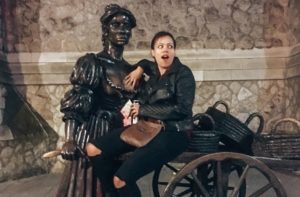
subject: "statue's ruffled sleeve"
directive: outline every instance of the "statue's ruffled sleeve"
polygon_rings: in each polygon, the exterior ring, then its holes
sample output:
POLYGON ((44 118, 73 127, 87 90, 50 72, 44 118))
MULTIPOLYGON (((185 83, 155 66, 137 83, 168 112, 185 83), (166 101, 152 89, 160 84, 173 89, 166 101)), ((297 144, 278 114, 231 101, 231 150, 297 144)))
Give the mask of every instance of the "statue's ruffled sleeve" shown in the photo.
POLYGON ((79 58, 76 63, 71 74, 70 79, 72 86, 70 90, 65 93, 64 97, 61 101, 61 111, 64 115, 63 120, 74 119, 78 121, 82 122, 89 117, 91 113, 94 108, 93 106, 95 99, 95 94, 94 90, 99 84, 100 79, 102 74, 102 70, 100 65, 97 65, 97 60, 95 54, 87 54, 84 56, 79 58))

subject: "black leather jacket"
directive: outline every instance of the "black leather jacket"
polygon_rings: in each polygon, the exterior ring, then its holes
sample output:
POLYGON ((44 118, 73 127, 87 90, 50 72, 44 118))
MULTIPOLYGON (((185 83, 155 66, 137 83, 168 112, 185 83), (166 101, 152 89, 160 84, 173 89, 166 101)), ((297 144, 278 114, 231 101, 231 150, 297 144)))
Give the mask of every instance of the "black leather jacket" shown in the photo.
POLYGON ((146 74, 150 75, 150 78, 145 85, 142 91, 140 92, 139 97, 141 104, 139 113, 141 117, 151 118, 161 120, 164 124, 167 130, 179 131, 192 129, 192 109, 195 92, 195 80, 191 71, 188 67, 182 64, 176 56, 170 68, 164 75, 160 76, 157 65, 152 62, 147 60, 143 60, 138 63, 140 65, 144 68, 146 74))

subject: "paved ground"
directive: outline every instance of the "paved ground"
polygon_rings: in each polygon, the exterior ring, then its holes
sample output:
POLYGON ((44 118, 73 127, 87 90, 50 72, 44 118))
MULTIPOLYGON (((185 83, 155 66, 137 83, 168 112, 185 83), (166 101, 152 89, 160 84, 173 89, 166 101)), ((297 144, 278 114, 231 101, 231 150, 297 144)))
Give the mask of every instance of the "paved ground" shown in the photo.
MULTIPOLYGON (((3 197, 54 197, 60 179, 60 175, 54 174, 48 174, 12 181, 5 182, 0 184, 0 196, 3 197)), ((291 175, 283 173, 276 173, 277 177, 280 179, 286 190, 288 194, 288 197, 300 197, 300 176, 291 175)), ((149 175, 148 177, 139 183, 139 184, 143 190, 143 197, 150 197, 153 195, 150 192, 151 182, 149 182, 151 178, 149 175)), ((253 178, 256 179, 255 175, 253 178)))
POLYGON ((53 197, 55 196, 55 192, 58 184, 59 183, 60 175, 54 174, 47 174, 45 175, 37 176, 29 178, 19 179, 21 180, 11 181, 5 182, 0 184, 0 196, 3 197, 53 197))

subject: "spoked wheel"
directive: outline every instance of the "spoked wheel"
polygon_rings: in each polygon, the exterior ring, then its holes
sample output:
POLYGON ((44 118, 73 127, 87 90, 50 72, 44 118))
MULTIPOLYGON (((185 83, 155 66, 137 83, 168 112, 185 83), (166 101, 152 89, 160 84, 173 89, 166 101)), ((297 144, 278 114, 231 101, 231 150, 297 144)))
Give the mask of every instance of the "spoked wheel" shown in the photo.
POLYGON ((187 177, 192 177, 194 181, 194 187, 196 187, 198 192, 194 195, 185 195, 188 196, 221 197, 235 197, 243 195, 251 197, 256 197, 260 196, 269 197, 287 197, 284 189, 272 171, 263 163, 258 160, 243 154, 228 152, 221 152, 219 153, 209 154, 194 160, 183 167, 169 183, 166 188, 162 196, 164 197, 181 196, 179 189, 180 187, 180 183, 187 177), (198 172, 204 166, 212 166, 213 177, 211 187, 207 187, 207 185, 198 172), (232 169, 237 169, 239 176, 232 176, 232 169), (245 183, 247 183, 247 191, 245 191, 245 183), (234 187, 228 187, 228 185, 232 185, 234 187))
MULTIPOLYGON (((162 193, 168 184, 170 179, 183 167, 183 164, 179 164, 167 163, 160 168, 155 170, 152 181, 152 186, 154 197, 160 197, 162 193)), ((188 178, 183 178, 188 180, 190 179, 188 178)))
MULTIPOLYGON (((185 176, 177 183, 174 193, 177 194, 173 196, 180 196, 201 197, 206 196, 202 192, 198 185, 197 179, 201 179, 202 185, 208 193, 212 195, 215 191, 216 186, 215 185, 217 181, 216 170, 216 162, 212 162, 197 167, 192 173, 185 176)), ((152 184, 153 192, 155 197, 160 197, 172 177, 176 175, 179 169, 183 167, 183 164, 177 164, 179 163, 174 164, 168 163, 161 168, 156 170, 154 174, 152 184)), ((230 185, 228 180, 230 176, 241 177, 243 169, 238 165, 233 164, 227 165, 222 166, 222 171, 224 172, 222 180, 226 186, 226 191, 233 190, 234 187, 230 185)), ((237 197, 244 197, 246 190, 246 183, 247 182, 243 181, 239 190, 237 197)))

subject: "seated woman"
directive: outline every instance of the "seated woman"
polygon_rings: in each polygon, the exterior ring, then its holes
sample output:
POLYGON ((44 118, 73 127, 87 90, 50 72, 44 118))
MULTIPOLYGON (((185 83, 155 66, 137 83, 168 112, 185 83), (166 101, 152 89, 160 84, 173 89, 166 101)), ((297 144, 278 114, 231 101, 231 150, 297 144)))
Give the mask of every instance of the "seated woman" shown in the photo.
POLYGON ((188 145, 188 132, 192 127, 192 107, 194 99, 195 89, 195 81, 192 72, 187 66, 183 65, 175 55, 176 43, 172 34, 163 31, 157 33, 152 40, 151 45, 151 53, 156 63, 147 60, 143 60, 138 63, 150 77, 140 92, 138 97, 140 104, 132 106, 130 115, 141 118, 161 121, 164 126, 156 137, 143 147, 137 148, 128 144, 121 140, 120 136, 124 129, 117 129, 87 144, 86 149, 87 154, 91 159, 97 174, 100 179, 107 180, 107 176, 111 176, 111 183, 102 183, 107 185, 111 184, 111 191, 116 190, 115 196, 126 196, 135 197, 142 196, 136 184, 137 180, 164 164, 170 161, 180 154, 185 151, 188 145), (133 151, 132 155, 125 161, 120 166, 116 171, 112 171, 111 167, 115 165, 114 158, 119 155, 129 151, 133 151))

